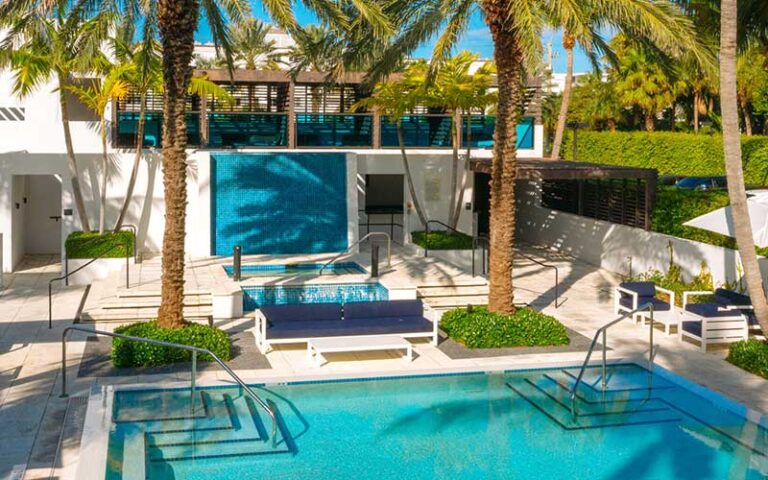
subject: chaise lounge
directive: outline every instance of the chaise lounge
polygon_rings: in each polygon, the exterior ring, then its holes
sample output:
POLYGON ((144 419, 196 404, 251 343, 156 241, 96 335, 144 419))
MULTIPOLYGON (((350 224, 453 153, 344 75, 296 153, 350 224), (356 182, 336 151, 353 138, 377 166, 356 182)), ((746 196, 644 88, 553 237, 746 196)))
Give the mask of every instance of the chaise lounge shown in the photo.
POLYGON ((680 338, 687 337, 699 341, 702 352, 706 350, 708 344, 714 344, 729 343, 747 339, 749 334, 750 323, 757 325, 749 297, 726 289, 717 289, 713 291, 688 291, 683 293, 683 319, 680 331, 680 338), (690 296, 713 295, 713 301, 702 303, 689 303, 690 296))
POLYGON ((340 337, 394 335, 406 338, 430 338, 434 346, 438 340, 438 321, 434 311, 428 310, 429 318, 425 318, 425 307, 421 300, 393 300, 389 301, 321 304, 272 305, 261 307, 255 314, 255 326, 253 330, 257 346, 262 353, 266 353, 274 344, 287 344, 306 343, 312 339, 340 337))

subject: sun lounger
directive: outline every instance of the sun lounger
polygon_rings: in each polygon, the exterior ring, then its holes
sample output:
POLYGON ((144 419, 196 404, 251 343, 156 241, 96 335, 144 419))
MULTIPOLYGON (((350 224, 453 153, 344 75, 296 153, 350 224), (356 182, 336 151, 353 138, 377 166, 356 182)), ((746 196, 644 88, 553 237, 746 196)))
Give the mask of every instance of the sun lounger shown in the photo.
MULTIPOLYGON (((665 324, 668 335, 670 327, 677 324, 678 314, 675 306, 675 295, 673 291, 657 286, 652 282, 623 282, 615 289, 614 304, 614 310, 617 315, 634 311, 646 304, 653 304, 654 320, 665 324), (669 298, 668 302, 655 297, 658 292, 665 294, 669 298)), ((647 315, 643 312, 639 312, 633 315, 633 320, 637 323, 643 320, 647 315)))
POLYGON ((718 289, 714 291, 689 291, 683 293, 683 318, 680 330, 680 338, 689 337, 699 342, 702 351, 706 351, 708 344, 715 344, 730 343, 747 339, 749 332, 749 322, 745 312, 752 309, 748 297, 725 289, 718 289), (693 296, 714 295, 713 301, 702 303, 690 303, 689 299, 693 296))
POLYGON ((273 344, 285 344, 306 343, 309 339, 336 337, 394 335, 406 338, 430 338, 433 344, 437 345, 438 333, 438 321, 434 311, 429 310, 430 319, 425 317, 425 307, 420 300, 391 300, 393 301, 361 302, 342 304, 306 304, 263 306, 255 314, 256 325, 253 330, 257 346, 265 354, 273 344))

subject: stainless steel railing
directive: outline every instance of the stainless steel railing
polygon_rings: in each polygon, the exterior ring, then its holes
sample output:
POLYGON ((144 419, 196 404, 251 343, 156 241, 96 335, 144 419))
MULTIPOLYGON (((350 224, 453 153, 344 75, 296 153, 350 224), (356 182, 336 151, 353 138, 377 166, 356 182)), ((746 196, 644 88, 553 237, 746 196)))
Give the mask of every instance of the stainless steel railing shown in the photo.
POLYGON ((654 319, 654 313, 653 304, 649 302, 642 305, 636 309, 623 314, 616 319, 604 325, 598 329, 594 336, 587 354, 571 391, 570 400, 571 415, 576 416, 576 397, 578 388, 581 384, 584 373, 589 363, 590 359, 599 337, 602 333, 602 370, 601 383, 602 389, 604 392, 607 385, 606 380, 606 356, 607 330, 614 325, 628 318, 631 318, 641 312, 647 311, 650 317, 649 350, 648 368, 649 372, 649 376, 652 376, 652 370, 654 358, 653 349, 654 319))
POLYGON ((273 445, 275 444, 278 425, 277 415, 274 408, 257 394, 217 356, 208 349, 169 342, 125 335, 116 333, 90 329, 76 326, 69 326, 62 331, 62 359, 61 364, 62 388, 60 397, 67 398, 66 353, 66 346, 67 336, 70 331, 77 331, 89 334, 101 335, 131 341, 185 350, 192 352, 192 365, 190 391, 191 389, 191 408, 194 412, 195 404, 195 388, 197 369, 197 353, 209 355, 240 387, 249 396, 268 414, 272 422, 272 435, 273 445))
POLYGON ((392 241, 390 235, 384 232, 370 232, 352 244, 343 251, 335 256, 330 260, 323 265, 319 271, 318 275, 322 275, 323 271, 330 265, 347 253, 356 246, 360 244, 367 239, 371 237, 376 235, 383 236, 387 239, 387 247, 388 267, 391 267, 391 245, 392 241))

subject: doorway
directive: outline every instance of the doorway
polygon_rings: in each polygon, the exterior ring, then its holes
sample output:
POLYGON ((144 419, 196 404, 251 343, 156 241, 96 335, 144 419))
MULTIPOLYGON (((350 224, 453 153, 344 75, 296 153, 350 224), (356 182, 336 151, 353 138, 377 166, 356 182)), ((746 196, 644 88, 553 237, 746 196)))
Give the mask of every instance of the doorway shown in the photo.
POLYGON ((23 219, 24 255, 60 255, 62 248, 61 230, 62 200, 62 187, 60 177, 53 175, 28 175, 23 177, 22 185, 21 206, 23 219))
POLYGON ((403 174, 367 174, 365 178, 365 193, 363 214, 361 218, 361 235, 376 231, 388 233, 392 240, 400 242, 404 241, 403 218, 405 198, 404 189, 405 182, 403 174))

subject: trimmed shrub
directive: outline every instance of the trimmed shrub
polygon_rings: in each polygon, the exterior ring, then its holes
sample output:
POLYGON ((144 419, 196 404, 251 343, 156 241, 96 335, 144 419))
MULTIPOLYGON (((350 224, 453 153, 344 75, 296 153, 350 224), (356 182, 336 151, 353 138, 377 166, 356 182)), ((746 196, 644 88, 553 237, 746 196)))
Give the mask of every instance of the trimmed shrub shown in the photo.
POLYGON ((739 367, 749 372, 768 379, 768 342, 754 339, 736 342, 731 344, 729 348, 729 352, 726 360, 734 365, 739 367))
MULTIPOLYGON (((683 292, 688 291, 714 291, 714 285, 712 276, 704 262, 702 262, 700 273, 689 282, 683 280, 681 268, 677 265, 672 264, 666 273, 653 269, 635 276, 625 278, 625 281, 649 281, 660 287, 673 291, 675 294, 675 301, 676 305, 682 307, 682 300, 683 292)), ((690 303, 700 303, 712 301, 712 297, 705 295, 698 295, 690 298, 690 303)), ((665 301, 670 300, 663 294, 659 293, 665 301)), ((736 289, 736 286, 725 285, 726 288, 736 289)))
MULTIPOLYGON (((208 349, 221 359, 226 361, 231 359, 231 344, 229 336, 222 330, 205 325, 197 324, 188 324, 181 328, 175 329, 167 329, 159 327, 156 321, 136 323, 115 328, 115 333, 138 337, 158 340, 208 349)), ((141 342, 129 341, 113 337, 111 357, 114 367, 154 366, 182 362, 191 361, 192 352, 176 348, 158 346, 141 342)), ((208 354, 198 354, 198 360, 205 361, 214 361, 208 354)))
POLYGON ((474 307, 470 310, 465 308, 455 309, 445 313, 440 322, 440 327, 454 340, 470 348, 485 348, 549 346, 567 345, 569 341, 565 327, 553 317, 529 308, 518 309, 514 315, 503 315, 489 312, 486 307, 474 307))
POLYGON ((110 232, 100 235, 96 232, 74 232, 69 235, 65 243, 65 247, 68 258, 73 259, 94 258, 99 256, 105 254, 103 258, 123 258, 133 255, 134 245, 135 239, 133 233, 128 231, 122 231, 118 232, 110 232))
MULTIPOLYGON (((710 176, 724 175, 724 161, 722 139, 721 135, 710 135, 667 132, 610 132, 578 131, 577 136, 577 148, 576 157, 578 161, 658 169, 659 175, 710 176)), ((745 180, 748 185, 760 186, 768 184, 768 137, 763 136, 744 137, 741 138, 745 180)), ((569 131, 562 148, 565 159, 572 159, 572 135, 569 131)))
POLYGON ((460 233, 441 231, 430 231, 428 238, 425 231, 417 231, 412 233, 412 239, 413 243, 423 248, 427 248, 431 250, 467 250, 472 249, 472 237, 466 234, 460 233))
POLYGON ((694 227, 683 226, 683 223, 699 216, 729 205, 729 199, 726 191, 706 191, 679 189, 674 187, 661 187, 657 189, 656 201, 652 215, 652 230, 677 237, 729 248, 736 248, 735 240, 730 237, 694 227))

